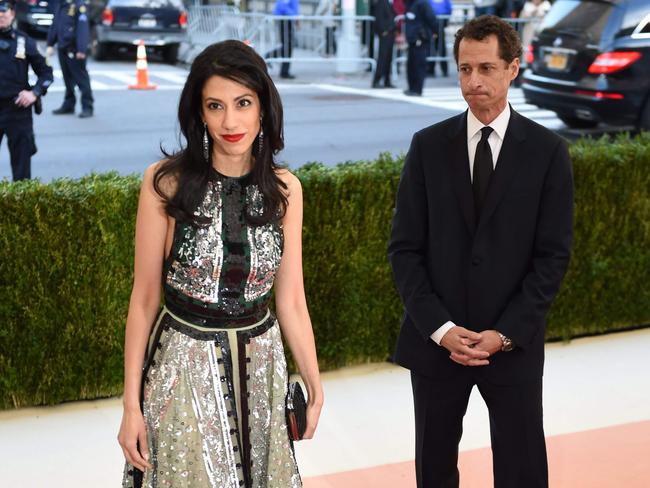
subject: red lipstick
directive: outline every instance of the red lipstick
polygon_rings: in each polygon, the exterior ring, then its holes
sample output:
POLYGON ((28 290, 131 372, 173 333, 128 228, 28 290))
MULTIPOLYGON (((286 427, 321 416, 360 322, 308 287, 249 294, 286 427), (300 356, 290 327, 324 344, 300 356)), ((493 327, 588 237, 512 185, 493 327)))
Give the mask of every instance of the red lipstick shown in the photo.
POLYGON ((235 143, 241 140, 245 135, 245 133, 240 133, 242 134, 225 134, 221 136, 227 141, 233 143, 235 143))

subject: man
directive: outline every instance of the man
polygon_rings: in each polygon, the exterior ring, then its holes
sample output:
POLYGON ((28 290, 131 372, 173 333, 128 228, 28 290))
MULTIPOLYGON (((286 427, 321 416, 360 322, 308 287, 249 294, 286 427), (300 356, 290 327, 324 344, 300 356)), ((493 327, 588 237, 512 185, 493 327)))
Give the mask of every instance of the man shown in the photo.
POLYGON ((86 66, 86 56, 89 39, 89 24, 87 13, 86 0, 60 0, 47 36, 47 54, 49 58, 53 53, 53 46, 58 43, 58 56, 66 89, 64 100, 60 108, 54 110, 53 114, 57 115, 74 113, 76 101, 75 92, 75 86, 78 86, 81 93, 81 103, 82 109, 79 115, 80 118, 93 117, 93 98, 89 76, 86 66))
MULTIPOLYGON (((291 58, 292 54, 293 40, 294 20, 285 18, 279 21, 279 30, 281 46, 276 52, 274 57, 291 58)), ((298 0, 276 0, 273 14, 279 16, 287 16, 294 17, 299 14, 299 5, 298 0)), ((294 75, 290 74, 290 62, 281 62, 280 77, 284 79, 295 79, 294 75)))
POLYGON ((38 52, 35 41, 22 32, 13 29, 15 12, 13 0, 0 0, 0 144, 5 134, 7 135, 13 181, 31 178, 31 157, 36 151, 31 110, 33 105, 40 114, 40 97, 44 95, 53 80, 52 68, 48 66, 44 57, 38 52), (30 88, 28 79, 29 65, 37 76, 36 84, 30 88))
POLYGON ((514 111, 507 102, 508 87, 518 74, 521 46, 515 30, 495 16, 484 16, 468 22, 456 35, 454 49, 462 92, 470 110, 422 130, 414 135, 400 181, 388 254, 405 312, 395 354, 396 362, 411 370, 416 426, 416 477, 419 488, 459 487, 457 460, 463 419, 472 387, 476 384, 489 409, 495 488, 529 488, 548 487, 547 463, 542 418, 542 386, 545 316, 560 286, 569 261, 572 232, 573 183, 571 166, 566 145, 558 136, 514 111))
POLYGON ((377 64, 372 84, 372 88, 381 88, 380 80, 384 81, 383 87, 388 88, 395 88, 391 82, 391 67, 395 37, 397 31, 397 27, 395 23, 395 14, 391 0, 373 0, 373 7, 375 18, 374 26, 375 32, 379 38, 379 47, 377 64))
POLYGON ((406 0, 405 28, 405 36, 408 44, 407 63, 407 71, 408 89, 403 92, 408 96, 421 96, 426 75, 426 58, 430 51, 431 41, 436 29, 436 17, 428 0, 406 0))

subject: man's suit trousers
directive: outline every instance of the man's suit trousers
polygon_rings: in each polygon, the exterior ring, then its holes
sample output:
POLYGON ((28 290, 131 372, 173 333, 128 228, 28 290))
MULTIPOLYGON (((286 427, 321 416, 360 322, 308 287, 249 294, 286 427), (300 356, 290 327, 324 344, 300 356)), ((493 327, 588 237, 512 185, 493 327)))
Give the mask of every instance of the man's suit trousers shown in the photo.
POLYGON ((459 488, 458 448, 462 433, 462 421, 466 412, 471 390, 476 385, 489 410, 490 428, 493 457, 494 488, 548 488, 547 459, 542 418, 542 380, 512 385, 496 385, 486 381, 469 366, 466 371, 456 377, 445 380, 435 380, 411 372, 415 411, 416 437, 416 476, 418 488, 459 488))

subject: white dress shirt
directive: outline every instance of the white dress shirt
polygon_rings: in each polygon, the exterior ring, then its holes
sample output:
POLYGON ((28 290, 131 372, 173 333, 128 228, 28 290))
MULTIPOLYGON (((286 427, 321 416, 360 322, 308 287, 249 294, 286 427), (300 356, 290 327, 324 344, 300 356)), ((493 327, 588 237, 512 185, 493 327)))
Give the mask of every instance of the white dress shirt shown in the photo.
MULTIPOLYGON (((489 125, 493 130, 488 139, 488 143, 492 152, 493 166, 495 169, 510 118, 510 106, 506 102, 506 107, 489 125)), ((473 182, 473 165, 477 147, 482 135, 481 130, 486 125, 479 121, 470 109, 468 110, 467 121, 467 144, 469 160, 470 177, 473 182)), ((436 330, 431 336, 432 340, 439 345, 443 337, 450 329, 456 325, 452 322, 448 321, 436 330)))

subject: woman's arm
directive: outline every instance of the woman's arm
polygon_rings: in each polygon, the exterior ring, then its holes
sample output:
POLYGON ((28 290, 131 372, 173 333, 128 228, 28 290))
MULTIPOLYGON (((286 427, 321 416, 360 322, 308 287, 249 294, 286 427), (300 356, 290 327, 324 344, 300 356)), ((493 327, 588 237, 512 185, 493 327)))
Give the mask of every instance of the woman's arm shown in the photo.
POLYGON ((302 266, 302 190, 299 180, 286 170, 278 175, 288 186, 288 204, 283 221, 284 243, 283 257, 275 281, 276 312, 283 334, 294 357, 307 390, 308 396, 307 427, 304 438, 308 439, 313 437, 318 421, 323 402, 323 394, 312 327, 305 297, 302 266))
POLYGON ((150 330, 160 305, 161 278, 169 218, 165 211, 164 204, 153 188, 153 175, 159 165, 155 164, 146 169, 140 193, 136 224, 134 282, 130 300, 125 336, 124 391, 124 413, 118 439, 128 462, 143 471, 148 465, 148 453, 144 423, 140 409, 140 390, 143 361, 150 330))

